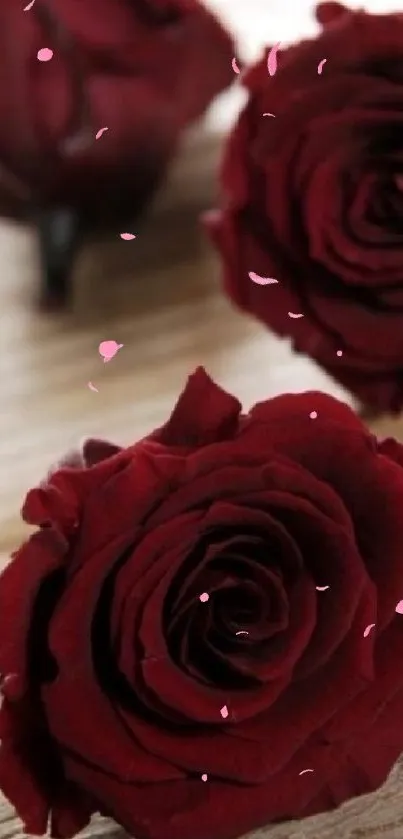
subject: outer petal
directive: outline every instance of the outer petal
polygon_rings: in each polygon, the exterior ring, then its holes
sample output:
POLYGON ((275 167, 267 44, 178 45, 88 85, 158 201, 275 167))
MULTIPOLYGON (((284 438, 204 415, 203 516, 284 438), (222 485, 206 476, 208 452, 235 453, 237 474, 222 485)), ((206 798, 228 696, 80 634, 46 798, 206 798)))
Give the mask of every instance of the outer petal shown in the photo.
POLYGON ((23 518, 28 524, 42 526, 53 525, 67 535, 71 535, 78 526, 83 507, 90 494, 99 488, 110 477, 117 472, 130 457, 125 450, 100 461, 95 465, 89 468, 65 467, 49 475, 47 480, 43 485, 29 491, 25 500, 22 511, 23 518))
MULTIPOLYGON (((316 391, 308 391, 297 394, 285 394, 257 404, 251 410, 249 415, 253 421, 272 423, 276 421, 289 427, 300 423, 302 415, 308 417, 313 410, 318 414, 323 430, 323 423, 336 423, 344 428, 359 431, 365 434, 369 434, 364 424, 358 416, 348 405, 329 395, 316 391)), ((316 436, 316 427, 312 423, 311 428, 312 435, 316 436)))
POLYGON ((168 446, 191 447, 204 446, 216 441, 231 438, 236 430, 241 410, 241 405, 237 399, 226 392, 212 381, 203 368, 199 367, 189 379, 167 423, 153 435, 154 439, 168 446))
POLYGON ((43 686, 42 695, 50 729, 54 737, 71 751, 75 751, 96 767, 108 767, 108 771, 124 783, 131 781, 148 782, 165 781, 182 775, 180 771, 143 751, 120 719, 111 700, 99 682, 99 675, 96 670, 92 647, 93 619, 102 588, 130 546, 126 536, 121 537, 109 545, 92 560, 87 562, 77 574, 74 585, 67 590, 60 602, 51 626, 49 644, 58 666, 58 674, 51 684, 43 686), (99 737, 100 730, 106 732, 107 736, 99 737))
POLYGON ((86 825, 93 810, 88 800, 65 778, 59 755, 49 735, 45 716, 39 698, 39 689, 44 667, 45 650, 36 648, 46 620, 45 601, 39 597, 47 584, 49 589, 46 599, 46 610, 52 607, 52 588, 56 597, 61 583, 55 579, 55 573, 63 570, 67 545, 59 534, 47 529, 34 534, 22 547, 0 577, 0 668, 4 681, 3 691, 6 695, 0 713, 0 786, 17 810, 28 833, 46 833, 49 813, 53 813, 54 837, 70 837, 86 825))
POLYGON ((37 598, 42 585, 55 571, 63 569, 67 545, 59 534, 49 529, 36 533, 22 546, 0 576, 0 672, 4 677, 11 673, 16 673, 18 677, 18 690, 13 696, 21 696, 29 689, 32 676, 30 671, 29 648, 30 634, 37 598))

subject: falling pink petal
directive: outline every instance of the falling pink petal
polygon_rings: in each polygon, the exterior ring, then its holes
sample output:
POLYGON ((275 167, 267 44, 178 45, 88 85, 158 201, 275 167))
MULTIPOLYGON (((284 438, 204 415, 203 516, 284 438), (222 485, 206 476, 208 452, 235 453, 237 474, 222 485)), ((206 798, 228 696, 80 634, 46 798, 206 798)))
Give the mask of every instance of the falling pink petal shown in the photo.
POLYGON ((119 344, 115 341, 111 340, 101 342, 98 348, 99 354, 104 358, 104 363, 109 362, 124 345, 123 344, 119 344))
POLYGON ((31 2, 22 10, 25 11, 29 11, 33 6, 35 2, 35 0, 31 0, 31 2))
POLYGON ((97 388, 95 387, 91 381, 87 383, 90 390, 97 392, 99 392, 97 388))
POLYGON ((372 628, 377 624, 373 623, 367 626, 363 634, 363 636, 364 638, 368 636, 370 633, 372 628))
POLYGON ((272 278, 264 277, 252 271, 248 273, 249 278, 255 283, 259 285, 264 285, 277 284, 279 280, 272 278))
POLYGON ((121 233, 120 236, 121 239, 127 241, 135 239, 136 237, 134 234, 130 233, 121 233))
POLYGON ((199 596, 199 600, 204 603, 205 601, 206 603, 209 599, 209 595, 206 591, 199 596))
POLYGON ((208 776, 205 772, 203 775, 202 773, 201 779, 203 782, 207 782, 208 778, 208 776))
POLYGON ((248 635, 248 632, 246 631, 240 631, 236 632, 237 637, 239 635, 248 635))
POLYGON ((263 116, 268 116, 273 117, 277 116, 274 114, 269 112, 265 112, 264 114, 263 112, 263 116))
POLYGON ((314 772, 314 769, 308 768, 309 769, 302 770, 299 774, 300 776, 307 773, 311 773, 314 772))
POLYGON ((322 69, 323 69, 325 62, 326 64, 327 59, 324 59, 320 61, 318 65, 317 71, 319 75, 322 74, 322 69))
POLYGON ((233 70, 236 74, 240 74, 240 70, 238 67, 237 62, 235 56, 232 60, 232 68, 233 70))
POLYGON ((328 585, 326 586, 316 586, 316 590, 320 591, 324 591, 330 588, 330 586, 328 585))
POLYGON ((43 48, 38 51, 37 56, 38 60, 42 62, 47 62, 51 60, 54 54, 52 50, 48 48, 43 48))
POLYGON ((102 136, 104 132, 108 131, 108 127, 102 127, 96 134, 96 140, 97 140, 102 136))
POLYGON ((281 41, 271 48, 268 55, 267 63, 268 71, 270 76, 274 76, 277 70, 277 53, 281 45, 281 41))
POLYGON ((403 600, 400 600, 397 605, 395 611, 397 612, 395 613, 402 614, 403 616, 403 600))
POLYGON ((298 319, 304 317, 303 313, 298 313, 288 312, 288 316, 293 319, 298 319))
POLYGON ((229 714, 228 709, 226 705, 225 705, 221 708, 220 712, 223 719, 225 719, 227 718, 229 714))
POLYGON ((337 350, 336 354, 339 358, 340 357, 343 355, 343 351, 341 350, 337 350))
POLYGON ((309 415, 311 419, 316 419, 318 415, 316 411, 312 411, 309 415))

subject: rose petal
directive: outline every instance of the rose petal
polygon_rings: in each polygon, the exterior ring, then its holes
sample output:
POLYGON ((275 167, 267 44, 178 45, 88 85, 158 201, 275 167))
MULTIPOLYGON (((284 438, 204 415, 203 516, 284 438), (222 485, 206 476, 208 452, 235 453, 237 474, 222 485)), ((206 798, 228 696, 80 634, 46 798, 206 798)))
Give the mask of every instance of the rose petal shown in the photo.
POLYGON ((123 448, 119 446, 104 440, 93 438, 88 438, 83 445, 83 454, 86 467, 91 467, 121 452, 123 448))
POLYGON ((253 720, 245 721, 236 726, 228 728, 228 735, 243 740, 257 739, 271 745, 267 755, 268 771, 274 774, 289 761, 292 755, 307 742, 308 738, 343 709, 370 684, 374 676, 372 654, 374 638, 363 639, 360 629, 362 625, 369 622, 374 610, 374 602, 365 595, 359 608, 350 634, 327 664, 303 681, 297 681, 290 685, 267 714, 262 713, 253 720), (365 651, 365 644, 369 644, 370 648, 365 651))
POLYGON ((47 480, 43 485, 28 491, 22 510, 22 516, 27 523, 39 526, 53 524, 67 535, 71 534, 77 526, 84 503, 88 498, 92 490, 97 488, 121 467, 121 462, 127 460, 127 453, 123 452, 105 459, 99 462, 91 468, 64 467, 49 475, 47 480))
POLYGON ((68 547, 61 536, 50 528, 35 533, 24 543, 0 576, 0 673, 5 674, 17 672, 22 693, 29 687, 28 673, 30 666, 28 659, 27 641, 37 597, 41 587, 54 571, 62 569, 68 547))
POLYGON ((156 433, 155 438, 164 445, 175 446, 200 446, 232 436, 236 428, 241 410, 241 406, 238 400, 226 392, 212 381, 203 368, 199 367, 189 379, 167 423, 156 433))
MULTIPOLYGON (((309 413, 314 405, 323 423, 340 424, 344 427, 366 433, 366 428, 358 416, 352 411, 348 405, 328 395, 313 391, 309 391, 299 394, 290 394, 282 395, 255 405, 250 412, 250 420, 269 423, 284 422, 284 417, 287 416, 287 426, 293 426, 309 413)), ((312 433, 316 436, 317 432, 313 429, 312 433)))
POLYGON ((125 727, 114 709, 113 704, 99 683, 92 655, 92 622, 102 587, 128 546, 127 537, 121 536, 116 541, 97 553, 91 562, 87 562, 76 575, 75 584, 67 590, 53 619, 49 639, 50 647, 58 665, 58 675, 52 683, 44 685, 42 695, 51 731, 60 743, 64 743, 68 733, 68 748, 86 756, 86 760, 101 768, 105 767, 124 783, 136 781, 155 783, 159 781, 181 777, 182 772, 144 752, 125 727), (99 731, 109 732, 107 737, 99 737, 99 731), (77 585, 81 596, 77 598, 77 585))

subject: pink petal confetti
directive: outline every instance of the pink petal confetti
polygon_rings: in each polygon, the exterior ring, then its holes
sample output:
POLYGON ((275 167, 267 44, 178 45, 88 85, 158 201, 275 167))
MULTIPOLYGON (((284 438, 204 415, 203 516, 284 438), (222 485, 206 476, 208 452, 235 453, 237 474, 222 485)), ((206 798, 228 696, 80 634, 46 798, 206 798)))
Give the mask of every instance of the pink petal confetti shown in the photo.
POLYGON ((22 10, 25 11, 29 11, 33 6, 35 2, 35 0, 31 0, 31 2, 22 10))
POLYGON ((226 705, 225 705, 221 708, 220 712, 223 719, 225 719, 227 718, 229 714, 228 709, 226 705))
POLYGON ((102 127, 96 134, 96 135, 95 139, 97 140, 102 136, 104 132, 108 131, 108 127, 102 127))
POLYGON ((364 638, 368 636, 370 633, 372 628, 377 624, 373 623, 367 626, 363 634, 363 636, 364 638))
POLYGON ((47 62, 51 60, 54 54, 52 50, 48 48, 43 48, 38 51, 37 55, 37 59, 42 62, 47 62))
POLYGON ((135 235, 131 233, 121 233, 120 236, 121 239, 127 241, 132 240, 136 238, 136 235, 135 235))
POLYGON ((288 312, 288 316, 293 319, 298 319, 304 317, 303 313, 298 313, 288 312))
POLYGON ((328 585, 324 586, 316 586, 316 590, 320 591, 324 591, 330 588, 330 586, 328 585))
POLYGON ((277 284, 279 280, 272 278, 264 277, 252 271, 248 272, 249 278, 255 283, 259 285, 264 285, 277 284))
POLYGON ((109 362, 124 345, 119 343, 118 345, 116 341, 110 340, 112 341, 105 341, 101 342, 98 348, 99 353, 103 358, 105 363, 109 362))
POLYGON ((270 112, 266 112, 262 114, 264 115, 262 116, 266 116, 275 117, 276 115, 270 112))
POLYGON ((281 41, 271 48, 268 55, 267 63, 268 71, 270 76, 274 76, 277 70, 277 53, 281 45, 281 41))
POLYGON ((403 600, 400 600, 397 605, 395 609, 396 613, 401 614, 403 615, 403 600))
POLYGON ((239 635, 248 635, 248 632, 246 631, 240 631, 236 632, 237 637, 239 635))
POLYGON ((207 782, 208 778, 208 776, 205 772, 203 775, 202 773, 201 779, 203 782, 207 782))
POLYGON ((312 419, 316 419, 318 415, 316 411, 312 411, 309 415, 310 418, 312 419))
POLYGON ((97 388, 95 387, 91 381, 89 381, 88 384, 89 389, 96 392, 99 392, 97 388))
POLYGON ((236 74, 240 74, 240 70, 238 67, 237 62, 235 56, 232 60, 231 65, 233 70, 236 74))
POLYGON ((302 770, 299 774, 300 776, 307 773, 311 773, 314 772, 314 769, 308 768, 309 769, 302 770))
POLYGON ((343 351, 341 350, 337 350, 336 354, 339 358, 340 357, 343 355, 343 351))
POLYGON ((327 59, 324 59, 320 61, 318 65, 317 72, 320 76, 322 73, 322 69, 323 69, 325 62, 326 64, 327 59))
POLYGON ((205 601, 206 603, 209 599, 209 595, 206 591, 199 596, 199 600, 204 603, 205 601))

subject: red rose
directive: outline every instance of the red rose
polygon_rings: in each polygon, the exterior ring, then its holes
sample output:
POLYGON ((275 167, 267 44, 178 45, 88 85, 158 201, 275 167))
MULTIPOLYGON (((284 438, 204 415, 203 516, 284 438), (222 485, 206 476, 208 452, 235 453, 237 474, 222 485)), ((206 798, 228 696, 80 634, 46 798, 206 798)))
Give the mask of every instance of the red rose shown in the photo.
POLYGON ((22 3, 4 2, 0 8, 0 47, 2 59, 2 74, 0 82, 1 121, 0 134, 0 207, 4 213, 17 214, 28 205, 59 205, 76 208, 93 222, 136 213, 150 196, 176 146, 181 131, 204 112, 213 97, 231 83, 233 46, 229 37, 211 13, 197 0, 51 0, 36 0, 31 9, 23 13, 22 3), (36 54, 43 49, 53 50, 51 61, 39 61, 36 54), (97 141, 96 134, 102 128, 108 129, 97 141))
POLYGON ((267 55, 244 78, 250 98, 230 139, 225 157, 223 209, 211 228, 223 258, 226 290, 238 306, 255 315, 281 336, 290 336, 297 350, 312 356, 336 379, 372 408, 397 412, 403 406, 403 162, 401 142, 403 79, 403 15, 378 15, 348 11, 337 3, 324 3, 316 13, 325 30, 317 37, 279 51, 276 75, 268 74, 267 55), (265 287, 252 282, 248 275, 251 271, 279 282, 265 287), (288 312, 304 316, 292 319, 288 312))
POLYGON ((391 441, 379 445, 347 406, 316 392, 282 396, 259 404, 244 416, 237 400, 218 388, 200 368, 190 379, 165 427, 126 450, 93 440, 84 447, 82 464, 61 468, 27 496, 23 517, 41 529, 19 550, 0 578, 0 660, 4 698, 1 714, 0 786, 16 807, 29 833, 44 833, 50 812, 52 836, 66 838, 82 827, 95 809, 112 816, 138 839, 229 839, 271 821, 305 816, 380 786, 403 748, 403 618, 394 611, 403 594, 403 448, 391 441))

